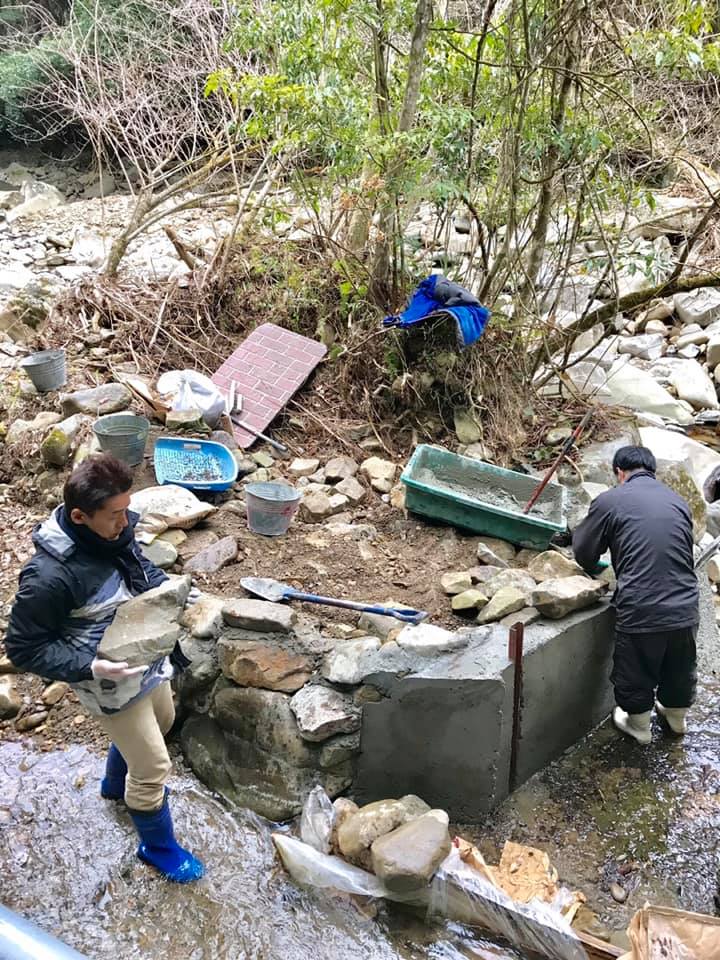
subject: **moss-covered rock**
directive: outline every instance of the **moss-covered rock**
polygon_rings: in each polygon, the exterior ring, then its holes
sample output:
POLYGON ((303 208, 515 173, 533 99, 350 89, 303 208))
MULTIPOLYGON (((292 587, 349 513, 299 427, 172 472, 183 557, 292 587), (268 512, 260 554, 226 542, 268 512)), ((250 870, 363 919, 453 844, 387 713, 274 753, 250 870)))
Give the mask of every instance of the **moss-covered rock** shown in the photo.
POLYGON ((683 463, 671 461, 658 461, 656 478, 672 489, 688 503, 692 514, 693 522, 693 531, 695 542, 699 542, 707 530, 707 506, 701 491, 683 463))

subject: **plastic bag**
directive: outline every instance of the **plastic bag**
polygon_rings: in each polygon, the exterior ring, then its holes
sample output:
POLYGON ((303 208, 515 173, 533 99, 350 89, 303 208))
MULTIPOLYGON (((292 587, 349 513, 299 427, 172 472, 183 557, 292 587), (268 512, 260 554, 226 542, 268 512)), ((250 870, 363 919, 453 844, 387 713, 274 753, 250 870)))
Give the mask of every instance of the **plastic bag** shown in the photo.
POLYGON ((457 849, 453 848, 431 881, 428 908, 429 916, 438 916, 459 922, 481 927, 503 938, 515 946, 558 960, 587 960, 587 955, 577 935, 568 922, 553 907, 538 900, 532 900, 526 904, 516 902, 501 889, 495 886, 477 871, 463 862, 457 849))
POLYGON ((332 889, 351 894, 374 897, 386 897, 388 893, 384 885, 378 878, 362 869, 346 862, 338 856, 332 856, 320 852, 298 839, 282 834, 273 834, 272 838, 285 868, 297 883, 307 886, 332 889))
POLYGON ((331 853, 331 835, 336 815, 336 811, 327 793, 321 785, 317 785, 310 792, 304 804, 300 822, 300 833, 302 841, 322 853, 327 854, 331 853))
POLYGON ((178 411, 198 410, 207 424, 212 428, 216 426, 219 419, 225 411, 226 401, 223 395, 207 376, 192 370, 166 372, 157 381, 157 389, 160 394, 169 398, 171 410, 178 411))

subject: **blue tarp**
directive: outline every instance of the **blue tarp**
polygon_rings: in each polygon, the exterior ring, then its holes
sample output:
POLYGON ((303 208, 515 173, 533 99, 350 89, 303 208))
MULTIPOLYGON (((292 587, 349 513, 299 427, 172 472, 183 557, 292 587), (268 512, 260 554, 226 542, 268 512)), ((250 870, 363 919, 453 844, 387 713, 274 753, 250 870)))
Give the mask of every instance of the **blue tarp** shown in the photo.
POLYGON ((426 320, 449 315, 456 321, 461 345, 466 348, 480 339, 491 314, 469 291, 439 275, 431 275, 421 282, 405 310, 399 314, 386 317, 383 322, 385 327, 395 326, 407 327, 426 320))

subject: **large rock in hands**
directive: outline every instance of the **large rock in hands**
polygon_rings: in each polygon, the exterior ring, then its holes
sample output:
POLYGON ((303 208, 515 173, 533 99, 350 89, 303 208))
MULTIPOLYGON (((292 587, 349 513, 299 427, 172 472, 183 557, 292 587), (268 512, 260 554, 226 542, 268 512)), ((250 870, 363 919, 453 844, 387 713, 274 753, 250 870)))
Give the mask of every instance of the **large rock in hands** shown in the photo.
POLYGON ((187 576, 172 577, 159 586, 125 602, 118 607, 112 622, 105 632, 97 650, 98 657, 118 662, 127 661, 130 666, 148 665, 171 653, 181 633, 179 622, 191 585, 191 578, 187 576))

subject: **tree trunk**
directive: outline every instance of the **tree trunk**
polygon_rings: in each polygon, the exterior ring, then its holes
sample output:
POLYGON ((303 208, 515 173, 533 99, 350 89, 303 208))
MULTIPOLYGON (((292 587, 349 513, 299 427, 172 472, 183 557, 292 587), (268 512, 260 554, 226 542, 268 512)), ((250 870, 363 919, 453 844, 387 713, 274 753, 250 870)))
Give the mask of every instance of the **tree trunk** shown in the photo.
MULTIPOLYGON (((390 275, 394 236, 394 226, 398 189, 397 183, 403 172, 406 163, 402 157, 395 157, 386 172, 386 197, 380 212, 377 243, 374 260, 371 270, 370 296, 378 305, 387 306, 390 293, 390 275)), ((432 0, 418 0, 415 11, 414 25, 408 62, 408 74, 397 132, 401 134, 409 132, 414 123, 424 67, 425 54, 433 10, 432 0)))

